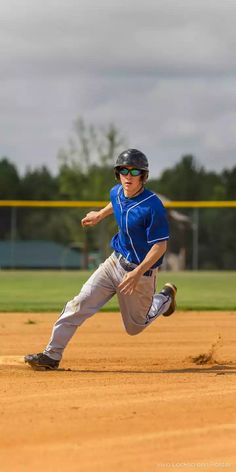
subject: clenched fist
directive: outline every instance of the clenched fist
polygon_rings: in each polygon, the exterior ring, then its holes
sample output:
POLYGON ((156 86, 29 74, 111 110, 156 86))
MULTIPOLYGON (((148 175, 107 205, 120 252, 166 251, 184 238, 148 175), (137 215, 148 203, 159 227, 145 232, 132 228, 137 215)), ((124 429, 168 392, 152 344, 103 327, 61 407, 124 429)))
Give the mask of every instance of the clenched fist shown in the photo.
POLYGON ((100 211, 92 211, 88 213, 81 221, 82 226, 93 226, 100 222, 100 211))

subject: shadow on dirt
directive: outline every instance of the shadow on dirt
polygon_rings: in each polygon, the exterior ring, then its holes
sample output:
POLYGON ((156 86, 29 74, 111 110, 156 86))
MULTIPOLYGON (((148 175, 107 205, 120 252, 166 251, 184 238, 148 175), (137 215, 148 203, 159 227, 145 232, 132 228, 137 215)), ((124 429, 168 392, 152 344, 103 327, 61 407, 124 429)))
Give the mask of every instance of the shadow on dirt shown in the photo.
POLYGON ((205 367, 192 367, 180 369, 171 369, 160 371, 160 373, 203 373, 210 374, 215 373, 218 375, 232 374, 236 374, 236 366, 231 366, 222 364, 218 364, 218 365, 209 366, 205 367))
POLYGON ((160 374, 188 374, 186 373, 200 374, 204 373, 205 374, 228 375, 236 374, 236 365, 231 366, 222 364, 215 365, 206 367, 191 367, 160 370, 139 370, 123 369, 125 370, 117 369, 75 369, 71 368, 67 369, 60 368, 52 372, 67 372, 71 373, 92 374, 135 374, 133 375, 142 374, 146 374, 150 375, 151 374, 155 375, 160 374))

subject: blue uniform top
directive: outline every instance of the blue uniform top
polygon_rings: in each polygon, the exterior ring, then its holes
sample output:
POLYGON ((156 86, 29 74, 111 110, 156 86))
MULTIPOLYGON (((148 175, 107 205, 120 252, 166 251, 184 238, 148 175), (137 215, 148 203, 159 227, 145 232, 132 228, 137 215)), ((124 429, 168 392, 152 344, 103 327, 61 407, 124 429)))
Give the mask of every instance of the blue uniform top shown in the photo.
MULTIPOLYGON (((119 232, 112 238, 111 243, 112 248, 120 253, 130 262, 137 264, 141 263, 151 248, 155 243, 169 239, 169 232, 166 211, 161 201, 155 193, 147 189, 137 196, 132 198, 125 197, 122 185, 118 184, 111 189, 110 196, 116 221, 117 221, 119 232)), ((154 268, 160 266, 163 260, 163 256, 151 267, 154 268)))

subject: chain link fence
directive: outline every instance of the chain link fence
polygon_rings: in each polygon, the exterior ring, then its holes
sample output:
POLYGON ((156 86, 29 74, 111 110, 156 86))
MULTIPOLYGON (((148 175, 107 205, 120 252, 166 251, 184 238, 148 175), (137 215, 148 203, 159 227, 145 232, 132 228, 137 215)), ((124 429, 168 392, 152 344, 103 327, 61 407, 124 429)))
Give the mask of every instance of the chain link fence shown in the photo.
MULTIPOLYGON (((112 215, 95 227, 85 230, 81 225, 81 220, 88 211, 95 210, 104 206, 109 202, 89 202, 15 201, 0 201, 0 269, 93 269, 111 252, 110 241, 117 229, 115 221, 112 215)), ((164 270, 236 270, 235 234, 236 226, 236 201, 216 202, 164 202, 167 209, 171 236, 163 266, 164 270)))

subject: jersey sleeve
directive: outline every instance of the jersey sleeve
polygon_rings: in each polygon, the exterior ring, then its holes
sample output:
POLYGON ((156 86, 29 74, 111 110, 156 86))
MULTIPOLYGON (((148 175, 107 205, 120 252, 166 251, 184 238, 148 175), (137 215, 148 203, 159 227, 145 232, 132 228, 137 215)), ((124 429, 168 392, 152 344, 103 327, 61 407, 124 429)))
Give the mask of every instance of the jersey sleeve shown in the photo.
POLYGON ((161 241, 168 240, 169 238, 169 228, 166 211, 164 207, 161 202, 153 208, 151 208, 149 221, 146 229, 147 239, 148 244, 152 245, 161 241))
POLYGON ((117 195, 119 191, 120 185, 118 184, 114 186, 110 191, 110 198, 113 208, 116 201, 117 195))

